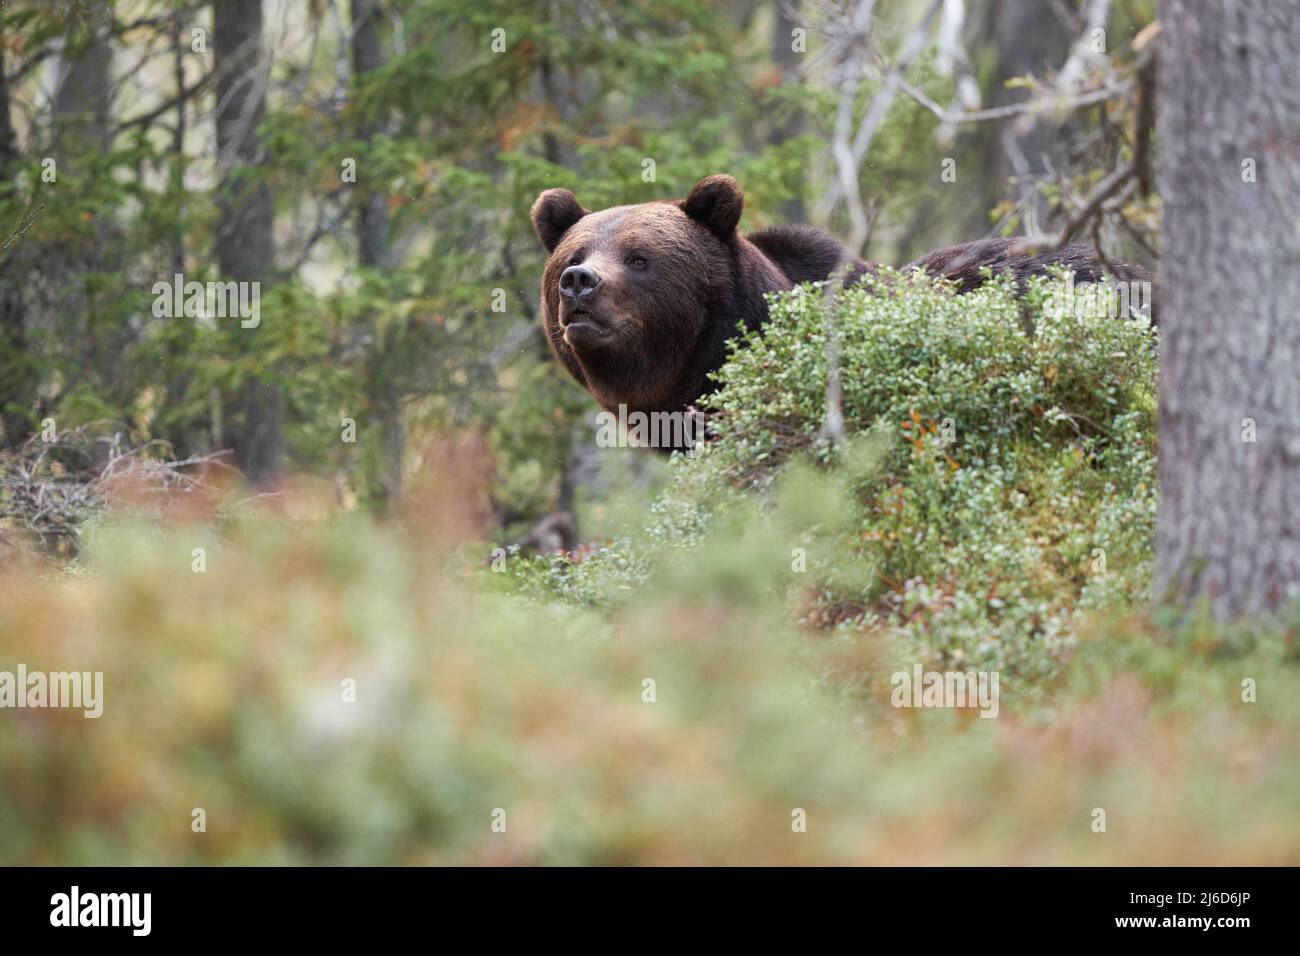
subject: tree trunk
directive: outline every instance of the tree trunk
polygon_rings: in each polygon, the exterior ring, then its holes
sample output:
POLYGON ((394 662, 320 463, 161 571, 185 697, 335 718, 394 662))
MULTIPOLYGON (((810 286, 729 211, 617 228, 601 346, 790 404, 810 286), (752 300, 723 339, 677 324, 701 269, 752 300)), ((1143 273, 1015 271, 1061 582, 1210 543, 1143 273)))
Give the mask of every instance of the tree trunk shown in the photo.
MULTIPOLYGON (((35 374, 27 349, 22 289, 24 282, 19 251, 11 246, 0 259, 0 423, 4 445, 11 448, 24 439, 31 429, 27 410, 35 387, 35 374)), ((0 62, 0 182, 17 176, 21 160, 17 137, 10 118, 9 92, 3 66, 0 62)), ((20 225, 18 221, 0 223, 0 242, 7 241, 20 225)), ((0 22, 0 49, 5 45, 3 26, 0 22)))
POLYGON ((1161 497, 1157 536, 1156 595, 1190 603, 1205 598, 1218 619, 1270 610, 1300 593, 1300 328, 1295 310, 1300 299, 1300 108, 1300 9, 1270 0, 1164 0, 1160 18, 1163 27, 1159 88, 1160 191, 1164 204, 1159 468, 1161 497))
MULTIPOLYGON (((994 101, 1013 103, 1030 98, 1031 94, 1024 90, 1007 91, 1006 81, 1030 74, 1042 76, 1048 67, 1059 67, 1068 54, 1071 40, 1052 5, 1046 2, 1030 3, 1016 1, 999 3, 993 15, 993 31, 997 52, 996 68, 991 91, 994 101)), ((1014 195, 1024 208, 1024 228, 1031 233, 1042 229, 1046 206, 1043 196, 1036 191, 1035 179, 1046 174, 1045 154, 1059 162, 1063 137, 1043 122, 1023 119, 995 124, 985 132, 995 160, 996 175, 985 180, 993 189, 975 212, 983 219, 978 232, 988 230, 987 211, 1011 177, 1018 177, 1014 195)))
MULTIPOLYGON (((402 418, 401 390, 399 381, 401 346, 399 331, 391 325, 385 329, 372 328, 366 372, 366 394, 369 414, 380 433, 379 480, 384 500, 390 502, 400 497, 405 436, 402 418)), ((381 269, 391 268, 390 226, 384 191, 363 174, 359 184, 358 225, 359 257, 361 265, 381 269)), ((351 52, 354 77, 359 79, 383 66, 386 60, 380 30, 380 13, 376 0, 352 0, 353 35, 351 52)), ((382 127, 377 118, 361 116, 357 120, 358 137, 369 144, 382 127)))
POLYGON ((112 47, 109 35, 112 19, 107 9, 97 9, 82 21, 75 22, 70 29, 79 35, 75 38, 69 38, 65 55, 66 70, 54 100, 55 133, 62 147, 67 139, 67 149, 75 149, 78 144, 103 149, 109 145, 110 102, 110 69, 112 62, 112 47))
MULTIPOLYGON (((217 84, 217 146, 222 179, 218 190, 219 230, 216 242, 217 263, 225 279, 243 282, 262 282, 270 278, 274 258, 273 229, 274 208, 270 189, 253 168, 261 164, 262 145, 257 131, 264 115, 268 74, 262 62, 263 0, 222 0, 213 3, 213 43, 217 68, 222 71, 217 84)), ((264 484, 277 476, 283 465, 283 396, 279 385, 255 375, 244 383, 225 415, 227 444, 234 450, 236 461, 252 484, 264 484)), ((251 356, 257 349, 257 336, 265 334, 265 324, 252 329, 237 328, 233 333, 241 354, 251 356)))
MULTIPOLYGON (((801 0, 788 0, 776 4, 771 47, 773 60, 780 71, 783 84, 796 84, 800 82, 799 73, 803 55, 794 50, 793 30, 802 25, 799 20, 801 0)), ((777 145, 796 138, 804 132, 804 118, 802 113, 795 112, 785 121, 773 124, 769 137, 769 144, 777 145)), ((800 223, 805 221, 807 215, 802 196, 797 196, 783 204, 782 214, 786 222, 800 223)))
MULTIPOLYGON (((55 246, 42 252, 43 271, 54 279, 54 298, 44 308, 52 308, 59 332, 87 378, 98 383, 105 399, 116 408, 131 409, 133 395, 128 369, 121 359, 133 346, 137 333, 115 315, 105 315, 101 308, 106 296, 116 291, 103 283, 102 275, 125 272, 129 265, 118 256, 121 235, 113 214, 97 214, 93 220, 94 238, 55 246)), ((104 154, 112 146, 112 119, 113 13, 108 7, 95 7, 71 19, 59 63, 62 78, 53 100, 51 134, 58 171, 76 176, 86 157, 104 154)), ((90 449, 99 468, 108 463, 109 447, 97 443, 90 449)), ((130 412, 123 412, 122 425, 135 427, 130 412)))

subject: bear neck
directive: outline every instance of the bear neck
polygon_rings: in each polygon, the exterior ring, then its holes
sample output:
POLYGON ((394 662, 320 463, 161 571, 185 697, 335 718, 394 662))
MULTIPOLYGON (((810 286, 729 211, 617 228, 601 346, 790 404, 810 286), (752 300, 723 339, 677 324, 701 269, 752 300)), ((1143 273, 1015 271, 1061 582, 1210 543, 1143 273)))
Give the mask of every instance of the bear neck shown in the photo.
POLYGON ((794 288, 790 278, 757 245, 737 233, 726 244, 730 260, 732 281, 715 302, 709 304, 683 375, 679 379, 679 391, 661 404, 667 408, 654 410, 682 410, 716 389, 715 374, 727 359, 727 343, 744 331, 759 330, 767 319, 768 309, 764 294, 794 288))

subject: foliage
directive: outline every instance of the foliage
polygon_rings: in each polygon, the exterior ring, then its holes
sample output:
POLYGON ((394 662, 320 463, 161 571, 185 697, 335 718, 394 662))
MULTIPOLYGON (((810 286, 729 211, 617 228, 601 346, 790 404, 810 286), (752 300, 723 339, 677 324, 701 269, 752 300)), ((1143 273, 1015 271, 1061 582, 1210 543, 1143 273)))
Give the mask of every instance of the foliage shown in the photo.
POLYGON ((1081 611, 1133 609, 1147 598, 1155 518, 1155 334, 1145 320, 1053 316, 1067 285, 1036 279, 1022 302, 1007 279, 966 295, 887 272, 868 285, 843 291, 835 304, 813 286, 775 298, 767 330, 740 343, 719 375, 721 387, 709 401, 717 436, 699 462, 684 461, 639 531, 573 566, 563 558, 540 559, 525 573, 529 583, 593 603, 616 601, 619 590, 639 588, 709 534, 716 518, 756 489, 776 512, 769 520, 785 532, 771 547, 788 567, 795 547, 807 554, 807 624, 879 629, 916 661, 1051 677, 1073 643, 1081 611), (845 428, 856 439, 846 451, 824 439, 828 341, 837 337, 845 428), (811 502, 829 493, 835 502, 829 523, 805 507, 782 519, 780 501, 811 502), (792 456, 830 469, 829 485, 811 480, 807 466, 781 469, 792 456))
MULTIPOLYGON (((843 498, 807 472, 765 509, 751 492, 693 548, 675 550, 651 581, 605 609, 516 593, 501 574, 464 564, 465 543, 333 512, 301 492, 256 507, 218 537, 205 522, 159 528, 118 520, 96 531, 81 579, 11 571, 0 616, 0 659, 46 670, 103 670, 104 716, 92 721, 71 710, 3 711, 8 731, 0 737, 0 863, 922 864, 1294 864, 1300 860, 1296 752, 1300 694, 1292 628, 1226 634, 1204 623, 1183 631, 1133 615, 1092 615, 1078 628, 1079 648, 1066 675, 1005 674, 999 718, 890 707, 890 676, 908 657, 876 629, 800 630, 787 559, 790 522, 836 522, 843 498), (1258 703, 1241 701, 1244 677, 1260 682, 1258 703), (193 548, 207 548, 206 573, 192 572, 193 548), (1092 832, 1095 807, 1108 810, 1107 833, 1092 832), (191 830, 194 808, 205 810, 206 832, 191 830), (805 811, 807 832, 791 832, 795 811, 805 811)), ((452 516, 466 507, 460 489, 448 499, 423 499, 418 514, 452 516)))

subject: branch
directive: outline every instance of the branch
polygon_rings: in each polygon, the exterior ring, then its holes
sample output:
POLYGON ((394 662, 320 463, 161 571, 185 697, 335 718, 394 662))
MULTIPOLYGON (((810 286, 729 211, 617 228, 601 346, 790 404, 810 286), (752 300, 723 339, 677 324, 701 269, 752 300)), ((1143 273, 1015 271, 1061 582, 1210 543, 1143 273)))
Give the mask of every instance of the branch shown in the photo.
POLYGON ((943 122, 949 124, 991 122, 1004 120, 1025 114, 1040 114, 1052 112, 1069 112, 1084 106, 1095 104, 1129 92, 1132 86, 1126 83, 1111 85, 1086 93, 1073 96, 1048 95, 1012 104, 970 112, 954 113, 945 109, 912 84, 900 80, 900 88, 943 122))
POLYGON ((924 16, 909 36, 897 61, 887 74, 849 144, 848 134, 853 104, 860 86, 869 25, 875 3, 863 0, 854 12, 853 37, 860 37, 860 44, 846 61, 832 149, 839 167, 839 176, 832 184, 822 208, 823 217, 827 218, 842 194, 847 200, 852 226, 848 249, 855 255, 860 255, 867 238, 869 229, 858 185, 858 171, 865 159, 903 80, 903 75, 923 50, 930 24, 943 6, 943 0, 933 0, 924 16))
POLYGON ((1123 215, 1122 207, 1138 188, 1137 169, 1133 163, 1128 163, 1114 170, 1101 180, 1060 232, 1033 238, 1020 239, 1021 248, 1030 252, 1058 251, 1070 244, 1086 229, 1092 229, 1094 236, 1101 219, 1107 214, 1118 213, 1122 222, 1132 228, 1123 215))
MULTIPOLYGON (((27 232, 33 224, 38 214, 46 207, 43 202, 40 206, 26 214, 18 229, 0 246, 0 255, 4 255, 5 251, 27 232)), ((0 260, 0 266, 6 265, 7 260, 0 260)))
POLYGON ((1136 186, 1136 169, 1131 162, 1114 170, 1101 180, 1080 209, 1057 235, 1044 238, 1037 243, 1055 250, 1063 249, 1085 228, 1094 217, 1105 211, 1104 204, 1124 187, 1125 191, 1120 194, 1119 205, 1129 195, 1136 186))
POLYGON ((203 89, 220 75, 220 68, 214 68, 193 84, 180 90, 178 94, 170 98, 155 108, 124 121, 116 126, 113 132, 115 136, 135 126, 147 126, 167 112, 175 108, 203 89))
POLYGON ((868 229, 858 184, 858 165, 854 158, 850 138, 853 106, 860 87, 869 28, 873 14, 874 0, 860 0, 853 14, 849 42, 854 46, 842 66, 843 76, 837 113, 832 150, 837 162, 838 179, 834 181, 823 205, 823 219, 828 218, 836 203, 840 191, 846 197, 852 225, 850 248, 855 255, 859 254, 868 234, 868 229))

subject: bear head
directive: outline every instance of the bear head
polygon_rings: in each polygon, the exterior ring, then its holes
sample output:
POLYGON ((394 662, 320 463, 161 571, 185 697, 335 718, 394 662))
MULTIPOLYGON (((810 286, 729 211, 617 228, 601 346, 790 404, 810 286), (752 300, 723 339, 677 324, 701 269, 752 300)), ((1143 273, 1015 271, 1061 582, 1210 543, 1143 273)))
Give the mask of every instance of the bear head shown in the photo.
POLYGON ((549 256, 541 281, 541 311, 548 342, 566 369, 609 411, 625 404, 629 411, 676 411, 694 402, 708 387, 708 378, 725 360, 725 342, 742 326, 756 329, 767 315, 763 292, 792 287, 788 278, 755 246, 736 232, 743 207, 742 187, 731 176, 717 175, 700 180, 684 200, 662 200, 589 212, 568 189, 544 190, 532 207, 532 223, 549 256))

